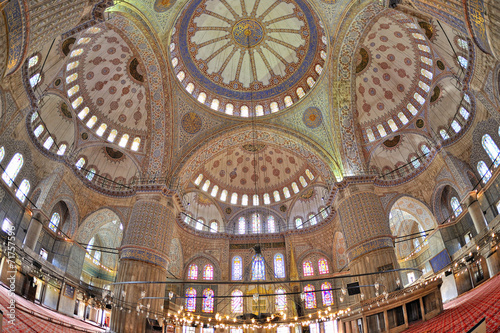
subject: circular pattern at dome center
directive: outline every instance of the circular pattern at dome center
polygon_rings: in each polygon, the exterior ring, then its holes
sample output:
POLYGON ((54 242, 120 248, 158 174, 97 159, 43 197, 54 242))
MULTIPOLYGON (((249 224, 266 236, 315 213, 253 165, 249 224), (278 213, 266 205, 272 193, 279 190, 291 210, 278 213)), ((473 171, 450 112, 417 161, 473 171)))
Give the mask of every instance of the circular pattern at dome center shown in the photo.
POLYGON ((323 68, 326 57, 327 40, 321 23, 311 7, 303 0, 264 2, 257 0, 193 0, 188 4, 180 15, 173 30, 170 48, 171 61, 177 78, 189 93, 201 103, 213 109, 227 114, 245 117, 265 115, 285 109, 304 97, 318 80, 323 68))

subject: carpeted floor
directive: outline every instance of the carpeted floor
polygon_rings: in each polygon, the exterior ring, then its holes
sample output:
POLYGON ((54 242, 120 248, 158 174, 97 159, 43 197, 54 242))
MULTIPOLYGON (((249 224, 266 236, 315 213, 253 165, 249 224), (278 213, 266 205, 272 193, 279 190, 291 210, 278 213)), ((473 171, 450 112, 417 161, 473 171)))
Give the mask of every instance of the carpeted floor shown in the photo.
POLYGON ((465 332, 469 330, 484 317, 486 317, 487 333, 496 333, 500 332, 500 274, 491 279, 476 288, 445 304, 443 313, 428 321, 424 322, 419 322, 411 326, 405 333, 415 332, 422 333, 426 333, 437 332, 441 333, 448 332, 452 333, 465 332))
POLYGON ((4 312, 3 327, 3 332, 10 333, 24 332, 33 333, 31 332, 50 333, 99 332, 105 331, 94 326, 81 321, 40 306, 33 303, 19 296, 15 295, 16 305, 16 319, 14 324, 8 323, 9 318, 5 317, 8 312, 9 296, 6 287, 0 286, 0 309, 4 312), (37 315, 31 314, 36 313, 37 315))

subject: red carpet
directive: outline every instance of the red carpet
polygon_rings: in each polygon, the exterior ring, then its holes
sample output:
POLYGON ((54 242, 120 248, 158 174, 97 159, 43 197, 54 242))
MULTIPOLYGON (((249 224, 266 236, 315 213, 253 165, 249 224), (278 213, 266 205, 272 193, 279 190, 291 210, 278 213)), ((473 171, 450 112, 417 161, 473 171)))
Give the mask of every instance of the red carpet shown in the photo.
POLYGON ((5 287, 0 286, 0 309, 4 312, 3 327, 3 332, 9 333, 26 332, 54 333, 93 332, 103 332, 103 330, 74 318, 58 313, 35 304, 21 297, 15 295, 16 305, 16 317, 15 324, 9 324, 6 315, 9 312, 7 308, 9 300, 8 292, 5 287))
POLYGON ((441 333, 448 332, 452 333, 466 332, 484 317, 486 317, 487 333, 495 333, 500 332, 500 275, 498 275, 456 299, 445 304, 443 313, 428 321, 424 322, 420 322, 410 326, 405 332, 411 332, 426 333, 437 332, 441 333))

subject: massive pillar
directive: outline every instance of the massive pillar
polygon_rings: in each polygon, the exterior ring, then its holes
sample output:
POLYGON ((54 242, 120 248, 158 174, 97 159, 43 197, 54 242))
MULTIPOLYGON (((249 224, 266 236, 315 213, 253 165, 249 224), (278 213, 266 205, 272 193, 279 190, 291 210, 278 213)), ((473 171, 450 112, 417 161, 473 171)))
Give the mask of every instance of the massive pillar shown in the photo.
POLYGON ((36 211, 34 211, 24 240, 24 246, 30 249, 30 250, 34 250, 42 229, 43 227, 42 217, 40 213, 36 211))
MULTIPOLYGON (((338 212, 347 246, 347 253, 350 261, 349 266, 350 274, 360 274, 391 270, 399 268, 395 252, 388 219, 385 213, 380 200, 374 191, 374 178, 348 177, 340 184, 340 188, 335 200, 335 204, 338 212)), ((389 293, 397 288, 396 280, 400 277, 397 272, 363 276, 353 279, 361 285, 372 285, 372 287, 360 288, 367 298, 375 296, 376 290, 374 286, 377 282, 380 286, 378 292, 382 293, 385 289, 389 293)))
POLYGON ((477 191, 471 191, 466 201, 467 208, 474 225, 475 229, 478 234, 488 228, 487 223, 482 210, 479 203, 477 199, 477 191))
MULTIPOLYGON (((175 205, 168 190, 164 188, 153 188, 144 186, 137 190, 137 199, 133 207, 129 223, 120 250, 120 261, 117 276, 117 282, 140 281, 166 281, 166 269, 168 258, 168 251, 171 239, 171 230, 176 216, 175 205)), ((155 319, 155 315, 162 313, 161 305, 165 303, 163 299, 138 301, 144 295, 148 297, 165 297, 165 284, 134 284, 132 285, 118 285, 114 287, 114 301, 116 305, 113 309, 111 319, 111 330, 118 333, 140 333, 145 331, 147 317, 155 319), (136 312, 137 307, 143 304, 142 311, 136 312)))

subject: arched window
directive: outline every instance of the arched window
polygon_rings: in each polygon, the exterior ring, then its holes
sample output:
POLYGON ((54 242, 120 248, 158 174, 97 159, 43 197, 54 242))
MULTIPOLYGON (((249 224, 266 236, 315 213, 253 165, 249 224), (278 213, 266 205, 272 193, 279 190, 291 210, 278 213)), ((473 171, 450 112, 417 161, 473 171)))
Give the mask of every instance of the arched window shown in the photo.
POLYGON ((286 311, 287 306, 285 291, 284 289, 280 287, 281 288, 276 289, 275 293, 277 294, 275 300, 275 310, 278 311, 286 311))
POLYGON ((263 106, 259 104, 259 106, 258 104, 255 108, 255 111, 257 116, 261 116, 264 115, 264 108, 263 106))
POLYGON ((78 78, 78 73, 74 73, 70 75, 71 76, 66 77, 66 83, 68 84, 74 81, 78 78))
POLYGON ((396 124, 393 119, 389 119, 388 122, 388 124, 392 131, 394 132, 398 130, 398 128, 396 124))
POLYGON ((45 149, 50 150, 50 149, 52 146, 54 142, 54 139, 50 136, 49 136, 44 143, 43 146, 45 149))
POLYGON ((451 206, 453 211, 453 213, 455 217, 459 216, 462 212, 462 208, 457 198, 456 197, 452 197, 450 201, 451 206))
POLYGON ((399 112, 398 115, 398 117, 403 124, 407 124, 408 122, 408 118, 406 116, 403 112, 399 112))
POLYGON ((291 195, 290 194, 288 187, 284 187, 283 190, 284 195, 286 199, 290 198, 291 195))
POLYGON ((91 168, 86 175, 86 177, 89 181, 93 181, 92 180, 94 177, 96 173, 96 170, 93 168, 91 168))
POLYGON ((75 165, 78 170, 82 170, 81 169, 85 164, 85 160, 82 156, 77 162, 75 165))
POLYGON ((210 232, 215 233, 219 232, 218 231, 218 223, 214 221, 212 223, 211 221, 210 228, 210 232))
POLYGON ((78 114, 78 118, 80 118, 82 120, 86 119, 85 118, 88 114, 90 110, 88 107, 86 107, 82 109, 78 114))
POLYGON ((497 167, 500 165, 500 151, 498 147, 492 139, 489 134, 485 134, 482 138, 482 145, 485 150, 490 158, 493 163, 494 161, 494 166, 497 167))
POLYGON ((231 294, 232 298, 231 299, 231 312, 236 314, 243 313, 243 297, 242 299, 243 294, 242 291, 238 290, 234 290, 231 294))
POLYGON ((321 285, 322 295, 323 306, 330 306, 333 304, 333 300, 331 288, 331 284, 328 282, 326 282, 321 285))
POLYGON ((329 273, 329 269, 327 260, 324 258, 322 258, 318 260, 318 266, 319 274, 327 274, 329 273))
POLYGON ((99 264, 101 260, 101 256, 102 254, 100 250, 97 250, 94 252, 93 261, 97 266, 99 264))
POLYGON ((224 202, 226 201, 227 197, 228 191, 224 189, 224 190, 221 191, 220 200, 224 202))
MULTIPOLYGON (((216 197, 219 189, 218 185, 214 185, 210 194, 212 197, 216 197)), ((232 201, 234 200, 231 200, 231 203, 233 203, 232 201)))
POLYGON ((253 259, 252 264, 252 280, 265 280, 265 264, 263 256, 260 254, 256 254, 253 259))
POLYGON ((425 145, 425 144, 421 146, 421 150, 424 155, 426 155, 430 154, 430 150, 427 145, 425 145))
POLYGON ((198 101, 203 104, 205 102, 206 98, 206 93, 202 92, 198 95, 198 101))
POLYGON ((20 201, 24 203, 28 193, 30 189, 30 182, 26 179, 24 179, 21 183, 19 187, 16 192, 16 196, 20 201))
POLYGON ((283 255, 279 253, 274 256, 274 270, 275 278, 285 278, 285 267, 283 257, 283 255))
POLYGON ((196 224, 195 227, 196 230, 202 230, 203 228, 203 224, 204 224, 202 219, 198 219, 196 224))
POLYGON ((191 94, 192 94, 193 90, 194 92, 194 88, 195 88, 193 83, 188 83, 187 87, 186 85, 186 91, 191 94))
POLYGON ((42 134, 44 130, 44 126, 40 124, 40 125, 37 126, 33 133, 34 133, 35 137, 37 137, 37 138, 42 134))
POLYGON ((303 176, 300 176, 299 179, 299 181, 303 187, 306 187, 308 184, 303 176))
POLYGON ((2 146, 0 149, 0 162, 2 161, 5 155, 5 148, 2 146))
POLYGON ((220 103, 218 99, 213 99, 211 103, 211 109, 216 110, 218 110, 219 106, 220 103))
POLYGON ((268 233, 274 233, 276 232, 275 227, 275 220, 273 215, 269 215, 267 221, 267 225, 268 233))
POLYGON ((232 194, 231 197, 231 201, 230 201, 233 205, 237 204, 238 198, 238 192, 237 194, 236 192, 232 194))
POLYGON ((29 80, 30 84, 31 87, 33 88, 37 86, 41 80, 41 76, 40 73, 37 73, 32 76, 31 76, 29 80))
POLYGON ((93 116, 87 121, 86 126, 90 129, 94 126, 97 121, 97 117, 95 116, 93 116))
POLYGON ((385 129, 382 124, 378 124, 380 125, 377 125, 377 129, 378 131, 381 136, 381 137, 385 137, 387 134, 385 130, 385 129))
POLYGON ((49 229, 53 231, 54 232, 56 232, 59 224, 60 222, 60 216, 56 211, 52 216, 49 223, 49 229))
POLYGON ((459 123, 455 120, 453 120, 451 124, 452 129, 456 132, 454 133, 459 133, 461 129, 461 127, 459 123))
POLYGON ((198 186, 198 184, 199 186, 203 178, 203 174, 199 174, 195 181, 194 180, 194 184, 198 186))
POLYGON ((316 214, 311 214, 313 213, 309 214, 308 219, 310 223, 310 225, 316 225, 317 223, 317 219, 315 215, 316 214))
POLYGON ((263 200, 265 205, 269 205, 271 203, 269 193, 264 193, 263 196, 263 200))
POLYGON ((305 93, 302 87, 300 87, 296 89, 297 97, 298 95, 299 99, 304 97, 305 95, 305 93))
POLYGON ((252 215, 252 232, 255 233, 261 233, 262 231, 262 227, 261 223, 260 214, 255 213, 253 214, 252 215))
POLYGON ((203 297, 202 312, 207 313, 213 313, 214 309, 214 291, 208 288, 203 291, 203 297))
POLYGON ((477 169, 480 176, 481 176, 483 183, 487 183, 492 176, 492 175, 489 169, 485 163, 484 161, 479 161, 477 165, 477 169))
POLYGON ((463 49, 468 50, 468 45, 467 41, 463 40, 465 39, 459 38, 458 37, 457 43, 459 47, 463 49))
POLYGON ((258 194, 254 194, 253 197, 253 206, 258 206, 259 204, 259 196, 258 194))
POLYGON ((188 288, 186 291, 185 295, 186 297, 186 311, 191 312, 195 312, 196 308, 196 290, 193 288, 188 288))
POLYGON ((206 280, 213 280, 214 274, 214 269, 212 265, 208 264, 206 265, 205 266, 203 272, 203 279, 206 280))
POLYGON ((115 139, 117 135, 117 131, 118 130, 115 129, 111 130, 109 135, 107 139, 110 142, 114 142, 115 139))
POLYGON ((105 131, 107 128, 107 124, 103 123, 102 123, 97 130, 96 133, 98 136, 102 136, 105 131))
POLYGON ((227 103, 229 104, 226 104, 225 111, 226 114, 233 115, 234 107, 231 103, 227 103))
POLYGON ((411 162, 413 166, 415 169, 419 168, 421 164, 419 160, 418 161, 417 157, 413 156, 411 159, 411 162))
POLYGON ((202 187, 202 190, 206 192, 210 186, 211 183, 210 180, 207 179, 202 187))
POLYGON ((125 147, 129 139, 129 135, 127 134, 123 134, 119 142, 119 146, 121 147, 125 147))
POLYGON ((463 69, 467 69, 468 65, 468 60, 464 57, 459 55, 458 57, 458 61, 460 65, 463 69))
POLYGON ((188 268, 188 279, 195 280, 199 279, 198 278, 198 268, 196 264, 191 264, 188 268))
POLYGON ((366 130, 366 134, 368 138, 369 142, 375 141, 376 138, 375 137, 371 128, 367 128, 366 130))
POLYGON ((292 189, 294 193, 298 193, 300 191, 298 186, 296 182, 292 182, 291 185, 292 189))
POLYGON ((80 105, 83 101, 83 97, 81 96, 80 95, 77 99, 72 102, 72 108, 76 110, 79 105, 80 107, 80 105))
POLYGON ((305 297, 305 308, 308 309, 312 309, 316 308, 316 303, 315 288, 311 285, 309 284, 304 287, 305 297))
POLYGON ((280 196, 279 191, 275 190, 273 193, 274 200, 275 202, 279 202, 281 200, 280 196))
POLYGON ((136 151, 139 149, 140 144, 141 140, 140 137, 135 137, 131 146, 131 150, 136 151))
POLYGON ((301 218, 297 217, 295 220, 295 225, 297 229, 302 229, 303 227, 303 223, 301 218))
POLYGON ((234 256, 232 262, 232 280, 241 280, 242 278, 242 258, 239 256, 234 256))
POLYGON ((29 60, 28 64, 28 68, 31 68, 38 64, 39 60, 39 56, 37 55, 32 56, 29 60))
MULTIPOLYGON (((469 113, 464 107, 460 107, 459 111, 461 115, 464 119, 464 120, 468 120, 470 114, 469 113)), ((467 96, 466 94, 465 96, 467 96)))
POLYGON ((247 206, 248 204, 248 195, 244 194, 242 196, 241 202, 242 206, 247 206))
POLYGON ((447 132, 445 131, 447 130, 441 129, 439 132, 442 138, 445 140, 449 139, 449 136, 447 132))
POLYGON ((249 115, 249 110, 248 106, 244 105, 242 107, 241 105, 240 112, 240 116, 243 117, 248 117, 249 115))
POLYGON ((241 234, 245 234, 246 230, 246 221, 244 217, 240 217, 238 223, 238 233, 241 234))
POLYGON ((304 261, 303 264, 303 272, 304 276, 313 276, 314 274, 314 269, 312 264, 311 261, 304 261))
POLYGON ((12 158, 7 167, 3 173, 2 178, 7 185, 10 186, 14 183, 13 182, 17 176, 23 164, 23 158, 22 154, 18 153, 16 153, 12 158))

